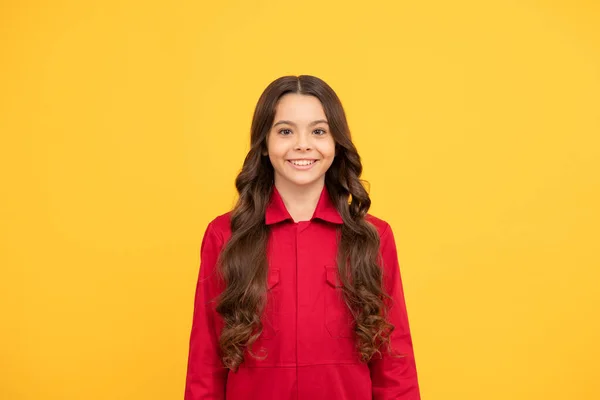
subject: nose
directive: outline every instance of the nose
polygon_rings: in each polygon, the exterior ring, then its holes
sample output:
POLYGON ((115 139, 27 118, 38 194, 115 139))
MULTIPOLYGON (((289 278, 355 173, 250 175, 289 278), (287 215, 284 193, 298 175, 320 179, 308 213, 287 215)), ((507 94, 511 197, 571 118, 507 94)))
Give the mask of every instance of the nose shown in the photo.
POLYGON ((302 133, 297 135, 296 136, 295 150, 310 150, 310 146, 309 135, 305 134, 306 133, 302 133))

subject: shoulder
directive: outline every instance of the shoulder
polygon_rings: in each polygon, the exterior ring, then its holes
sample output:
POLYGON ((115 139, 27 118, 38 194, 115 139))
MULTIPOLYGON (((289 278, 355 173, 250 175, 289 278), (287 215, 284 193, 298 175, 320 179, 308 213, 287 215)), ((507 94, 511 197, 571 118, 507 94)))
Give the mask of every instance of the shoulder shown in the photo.
POLYGON ((374 225, 378 232, 380 240, 380 251, 384 257, 390 257, 395 258, 396 254, 396 243, 394 234, 391 225, 387 221, 367 213, 365 219, 373 225, 374 225))
POLYGON ((227 241, 231 235, 231 229, 230 225, 231 217, 231 211, 218 215, 211 220, 208 225, 206 229, 206 234, 211 234, 220 239, 222 243, 227 241))
MULTIPOLYGON (((213 218, 209 223, 207 228, 207 232, 209 231, 219 237, 224 241, 227 241, 231 235, 231 226, 230 224, 232 211, 228 211, 213 218)), ((388 222, 374 215, 367 213, 365 217, 365 220, 372 224, 377 230, 380 237, 386 236, 387 234, 391 233, 391 227, 388 222)))
POLYGON ((386 221, 371 214, 367 213, 365 217, 365 220, 374 225, 378 232, 380 237, 384 236, 385 235, 391 231, 391 227, 389 223, 386 221))
POLYGON ((380 260, 383 264, 384 271, 384 275, 386 282, 386 290, 390 293, 395 282, 396 277, 398 273, 398 258, 396 244, 391 225, 386 221, 369 214, 367 214, 365 219, 376 227, 379 234, 380 240, 379 252, 380 260))

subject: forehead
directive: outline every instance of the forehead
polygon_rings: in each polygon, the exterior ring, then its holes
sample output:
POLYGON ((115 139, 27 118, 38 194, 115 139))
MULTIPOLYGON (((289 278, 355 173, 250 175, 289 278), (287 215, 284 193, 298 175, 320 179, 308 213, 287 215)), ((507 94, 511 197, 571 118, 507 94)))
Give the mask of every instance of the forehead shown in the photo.
POLYGON ((322 105, 319 99, 313 96, 293 93, 289 93, 280 98, 277 104, 275 112, 275 122, 280 119, 296 121, 304 121, 309 122, 318 119, 326 119, 322 105))

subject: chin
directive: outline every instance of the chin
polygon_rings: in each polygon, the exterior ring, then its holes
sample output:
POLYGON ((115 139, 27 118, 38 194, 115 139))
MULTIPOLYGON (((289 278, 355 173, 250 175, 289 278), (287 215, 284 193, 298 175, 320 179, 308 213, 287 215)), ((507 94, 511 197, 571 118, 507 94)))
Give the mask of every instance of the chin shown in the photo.
POLYGON ((295 179, 289 179, 289 182, 298 186, 308 186, 314 184, 321 181, 320 177, 315 179, 305 179, 301 180, 295 179))

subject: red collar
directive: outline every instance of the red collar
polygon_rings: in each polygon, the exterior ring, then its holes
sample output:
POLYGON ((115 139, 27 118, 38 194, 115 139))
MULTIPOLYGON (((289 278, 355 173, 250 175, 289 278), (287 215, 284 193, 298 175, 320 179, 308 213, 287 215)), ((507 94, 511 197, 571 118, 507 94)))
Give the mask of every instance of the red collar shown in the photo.
MULTIPOLYGON (((324 185, 314 213, 311 220, 316 218, 336 224, 343 224, 343 220, 337 209, 331 199, 325 185, 324 185)), ((287 210, 279 192, 273 184, 273 188, 270 200, 266 210, 265 219, 265 223, 268 225, 280 222, 288 219, 293 221, 293 219, 287 210)))

